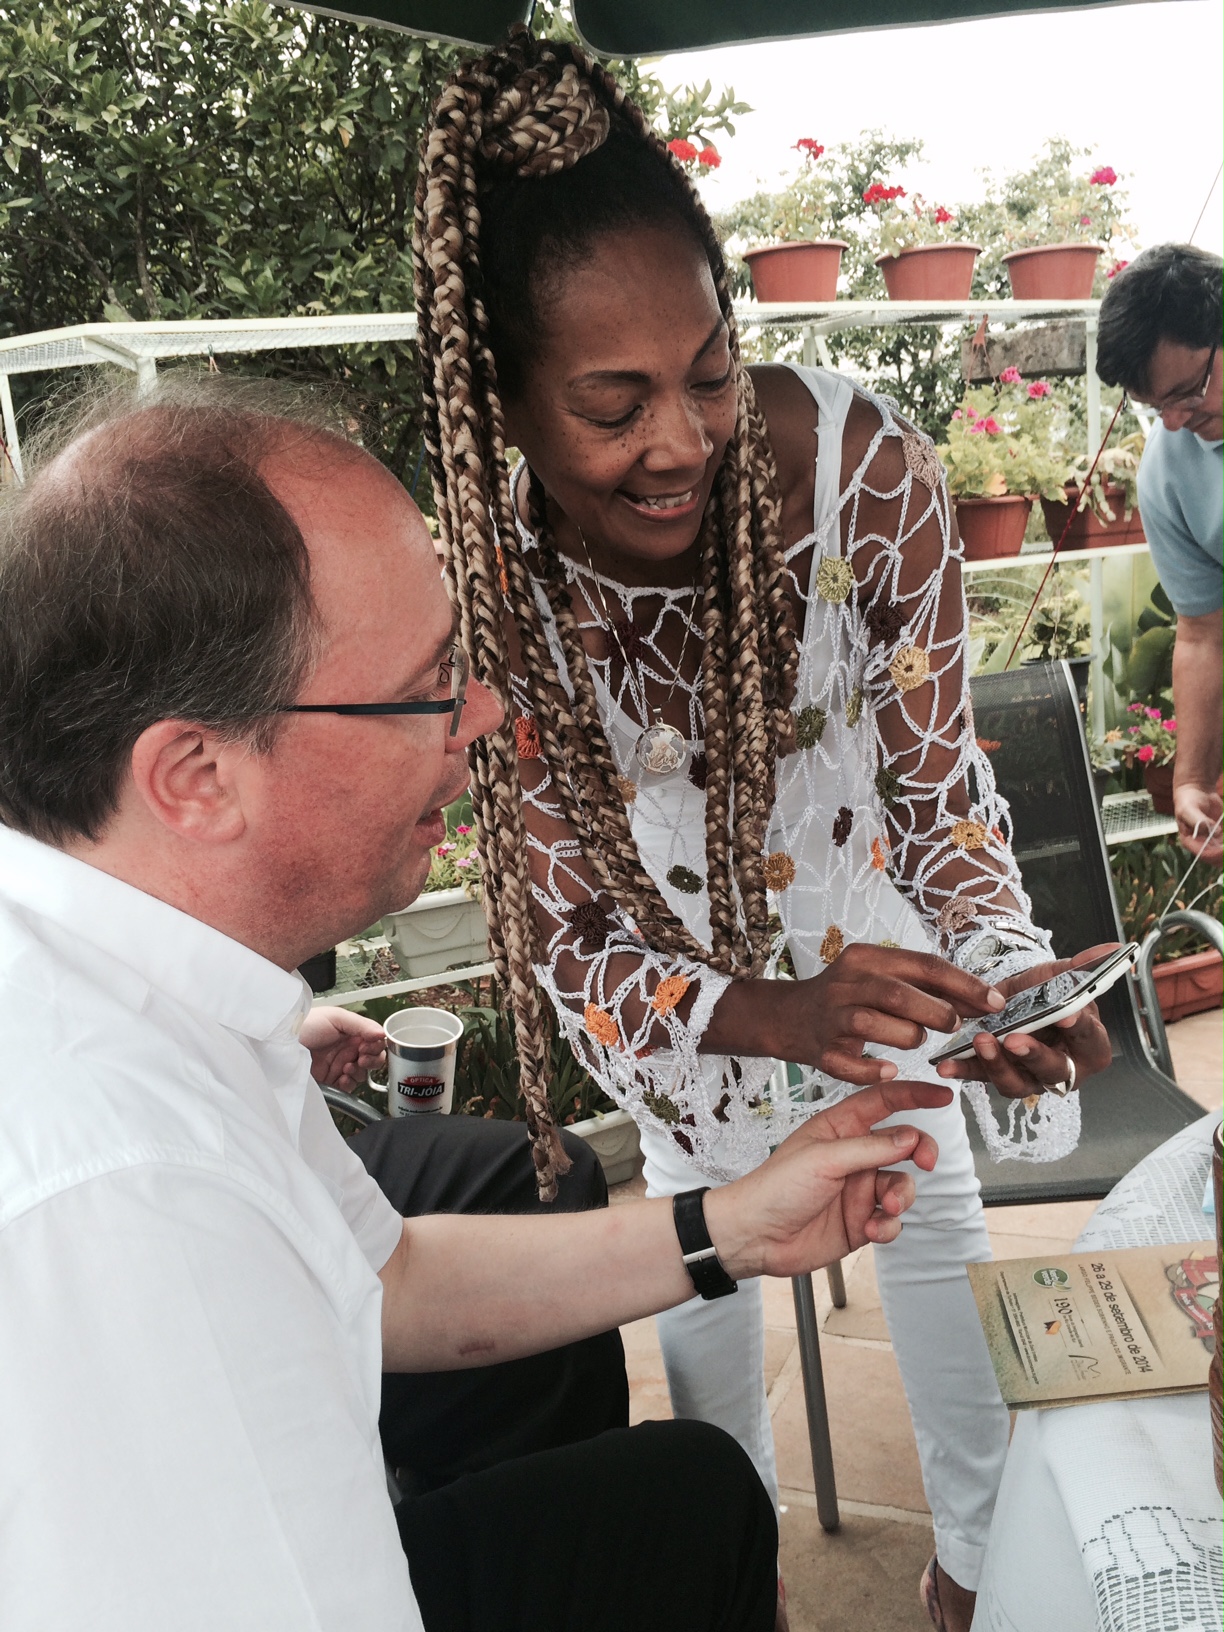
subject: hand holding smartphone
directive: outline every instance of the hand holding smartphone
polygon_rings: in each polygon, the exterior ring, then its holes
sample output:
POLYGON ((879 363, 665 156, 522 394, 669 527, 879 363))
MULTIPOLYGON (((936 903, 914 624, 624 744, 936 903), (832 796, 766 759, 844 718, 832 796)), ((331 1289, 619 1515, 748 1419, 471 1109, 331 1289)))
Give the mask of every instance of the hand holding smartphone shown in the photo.
POLYGON ((1129 943, 1073 970, 1068 970, 1017 994, 1000 1012, 974 1020, 960 1030, 941 1051, 930 1057, 933 1065, 951 1060, 962 1061, 974 1058, 973 1039, 983 1032, 1001 1038, 1017 1033, 1030 1034, 1075 1015, 1094 1001, 1134 967, 1139 949, 1135 943, 1129 943))

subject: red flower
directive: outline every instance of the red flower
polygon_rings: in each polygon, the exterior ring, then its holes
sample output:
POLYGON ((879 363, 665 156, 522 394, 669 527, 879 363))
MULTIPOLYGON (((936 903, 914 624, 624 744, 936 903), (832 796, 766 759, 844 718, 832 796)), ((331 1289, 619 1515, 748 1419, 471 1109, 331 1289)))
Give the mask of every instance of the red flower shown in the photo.
POLYGON ((999 374, 998 379, 1000 384, 1016 384, 1021 382, 1021 374, 1017 367, 1013 366, 1009 366, 999 374))
POLYGON ((1107 278, 1111 280, 1120 272, 1130 264, 1128 260, 1123 259, 1115 262, 1110 268, 1107 273, 1107 278))
POLYGON ((690 163, 698 160, 698 150, 691 142, 682 138, 675 138, 667 143, 668 151, 682 163, 690 163))
POLYGON ((1151 762, 1155 756, 1155 749, 1150 745, 1143 745, 1136 751, 1136 757, 1138 761, 1145 764, 1151 762))
POLYGON ((699 165, 707 169, 717 169, 721 163, 721 157, 715 148, 711 145, 707 145, 698 154, 697 161, 699 165))
POLYGON ((803 138, 796 142, 795 147, 800 151, 810 160, 814 160, 822 156, 825 150, 824 146, 812 138, 803 138))
POLYGON ((955 219, 954 215, 942 206, 938 206, 934 213, 934 220, 936 224, 947 224, 955 219))
POLYGON ((873 183, 863 194, 863 201, 869 205, 885 202, 890 202, 907 195, 902 187, 887 187, 880 183, 873 183))
POLYGON ((985 433, 991 435, 996 435, 1001 434, 1001 428, 992 416, 987 416, 984 420, 980 422, 985 433))
POLYGON ((1034 381, 1027 387, 1027 396, 1032 399, 1041 399, 1051 394, 1051 386, 1046 381, 1034 381))
POLYGON ((1117 183, 1117 174, 1111 166, 1102 166, 1095 171, 1089 179, 1091 185, 1107 186, 1117 183))

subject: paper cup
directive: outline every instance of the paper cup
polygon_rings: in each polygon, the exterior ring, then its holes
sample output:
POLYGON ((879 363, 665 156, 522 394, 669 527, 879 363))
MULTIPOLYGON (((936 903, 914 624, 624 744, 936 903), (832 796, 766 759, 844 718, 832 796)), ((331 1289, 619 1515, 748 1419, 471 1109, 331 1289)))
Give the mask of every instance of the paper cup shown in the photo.
POLYGON ((457 1043, 463 1032, 463 1022, 447 1010, 419 1007, 400 1011, 389 1016, 384 1025, 388 1065, 388 1102, 392 1116, 449 1113, 452 1103, 457 1043))

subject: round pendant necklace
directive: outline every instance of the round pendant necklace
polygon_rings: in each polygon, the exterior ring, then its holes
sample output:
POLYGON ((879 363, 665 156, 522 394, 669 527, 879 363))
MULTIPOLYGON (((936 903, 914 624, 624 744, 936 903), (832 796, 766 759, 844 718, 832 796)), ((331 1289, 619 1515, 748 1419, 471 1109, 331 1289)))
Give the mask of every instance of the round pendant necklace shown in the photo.
POLYGON ((641 718, 647 722, 635 740, 632 751, 634 759, 642 772, 661 780, 669 778, 686 771, 692 752, 683 732, 663 719, 663 711, 669 707, 681 677, 698 596, 698 585, 694 587, 674 678, 662 705, 651 710, 647 705, 643 680, 641 684, 611 615, 602 585, 594 567, 584 535, 579 532, 588 567, 604 616, 604 631, 614 642, 622 658, 626 679, 641 718))

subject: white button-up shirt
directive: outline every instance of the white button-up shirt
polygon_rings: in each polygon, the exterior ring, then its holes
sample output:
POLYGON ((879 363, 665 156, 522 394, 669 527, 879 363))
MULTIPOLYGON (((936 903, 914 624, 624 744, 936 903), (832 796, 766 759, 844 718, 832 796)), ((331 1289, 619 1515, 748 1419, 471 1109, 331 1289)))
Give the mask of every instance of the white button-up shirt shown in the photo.
POLYGON ((316 1632, 417 1632, 421 1625, 384 1480, 379 1436, 381 1269, 400 1237, 401 1220, 335 1129, 297 1036, 309 1001, 302 981, 203 923, 57 850, 0 827, 0 1625, 8 1632, 316 1632))

